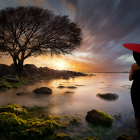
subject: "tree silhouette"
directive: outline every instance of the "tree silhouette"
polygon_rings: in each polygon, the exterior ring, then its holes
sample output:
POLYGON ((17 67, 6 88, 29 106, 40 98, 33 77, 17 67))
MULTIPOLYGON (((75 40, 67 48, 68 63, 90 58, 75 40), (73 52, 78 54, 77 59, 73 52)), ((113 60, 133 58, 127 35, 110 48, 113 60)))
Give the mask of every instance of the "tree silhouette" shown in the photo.
POLYGON ((66 54, 70 54, 81 45, 82 41, 82 29, 79 24, 71 21, 70 20, 67 15, 62 16, 60 15, 56 15, 50 10, 35 6, 19 6, 15 8, 11 7, 6 7, 6 9, 2 9, 0 12, 0 58, 4 55, 10 55, 13 59, 14 64, 16 72, 17 71, 21 71, 23 68, 23 64, 25 59, 32 56, 46 55, 49 53, 58 55, 61 54, 65 55, 66 54))

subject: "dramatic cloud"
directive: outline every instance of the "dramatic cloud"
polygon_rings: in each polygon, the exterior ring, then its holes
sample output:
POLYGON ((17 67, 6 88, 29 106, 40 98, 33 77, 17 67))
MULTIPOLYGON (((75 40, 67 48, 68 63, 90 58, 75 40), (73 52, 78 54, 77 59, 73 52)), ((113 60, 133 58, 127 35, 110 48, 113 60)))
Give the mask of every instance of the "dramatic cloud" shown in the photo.
MULTIPOLYGON (((125 49, 123 46, 124 43, 140 43, 140 17, 139 19, 140 11, 140 7, 139 9, 140 1, 138 0, 96 0, 39 0, 41 1, 35 0, 8 0, 0 2, 0 9, 7 7, 5 6, 10 6, 15 7, 19 5, 34 6, 40 6, 44 8, 47 8, 51 10, 56 14, 69 15, 69 18, 74 21, 81 25, 81 27, 84 26, 83 31, 83 43, 80 49, 76 50, 73 55, 69 55, 64 57, 62 55, 59 59, 63 61, 69 65, 70 69, 74 70, 85 71, 129 71, 131 64, 135 62, 132 56, 132 51, 125 49)), ((49 57, 39 57, 38 60, 43 63, 38 63, 34 62, 37 66, 41 66, 48 65, 48 67, 55 67, 54 63, 57 61, 57 57, 54 57, 54 61, 52 58, 52 62, 48 61, 49 57)), ((31 63, 30 59, 26 59, 25 63, 31 63)))

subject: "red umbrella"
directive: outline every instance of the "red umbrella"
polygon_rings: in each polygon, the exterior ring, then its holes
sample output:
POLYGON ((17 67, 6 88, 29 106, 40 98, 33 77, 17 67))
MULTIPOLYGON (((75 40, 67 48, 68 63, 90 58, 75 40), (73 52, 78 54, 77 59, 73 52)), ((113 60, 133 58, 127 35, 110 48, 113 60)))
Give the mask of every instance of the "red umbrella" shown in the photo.
POLYGON ((140 44, 131 43, 130 43, 123 44, 124 47, 133 51, 138 52, 140 53, 140 44))

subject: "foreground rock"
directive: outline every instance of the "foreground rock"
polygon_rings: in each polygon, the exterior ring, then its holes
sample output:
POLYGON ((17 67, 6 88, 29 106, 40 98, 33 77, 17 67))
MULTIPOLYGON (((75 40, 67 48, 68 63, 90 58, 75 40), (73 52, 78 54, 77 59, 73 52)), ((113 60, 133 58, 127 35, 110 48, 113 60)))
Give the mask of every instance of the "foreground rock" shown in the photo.
POLYGON ((109 93, 104 94, 98 93, 97 96, 104 99, 109 100, 114 100, 118 99, 119 96, 117 94, 109 93))
POLYGON ((108 115, 101 111, 93 110, 92 110, 88 112, 87 111, 86 120, 96 125, 100 125, 98 124, 103 125, 109 126, 113 123, 113 119, 108 115))
POLYGON ((52 89, 51 89, 47 87, 40 87, 42 88, 38 88, 33 91, 34 92, 40 94, 52 94, 52 89))
POLYGON ((22 114, 26 114, 27 113, 26 109, 21 107, 21 106, 18 105, 13 103, 14 104, 10 104, 0 107, 0 114, 2 112, 6 112, 13 113, 17 115, 22 114))
POLYGON ((72 140, 72 138, 68 135, 64 133, 56 133, 54 139, 55 140, 72 140))
MULTIPOLYGON (((59 128, 60 125, 53 120, 52 119, 51 117, 47 117, 39 119, 40 118, 30 118, 28 114, 29 113, 25 114, 26 118, 28 115, 28 118, 26 119, 19 118, 24 115, 22 115, 16 112, 15 111, 15 107, 17 112, 17 108, 21 108, 22 109, 19 105, 13 104, 12 105, 8 106, 10 105, 3 106, 0 108, 4 108, 3 112, 0 112, 0 140, 42 140, 46 139, 46 136, 48 136, 52 135, 55 129, 58 128, 59 128), (31 119, 28 119, 29 118, 31 119)), ((54 138, 53 138, 50 140, 54 140, 54 138)), ((24 107, 23 110, 26 110, 24 107)))
POLYGON ((132 136, 124 134, 119 136, 118 135, 117 140, 135 140, 132 136))
POLYGON ((11 78, 7 78, 5 79, 9 82, 18 82, 19 84, 19 79, 11 78))
POLYGON ((18 92, 20 93, 16 93, 16 95, 27 95, 29 93, 22 92, 18 92))

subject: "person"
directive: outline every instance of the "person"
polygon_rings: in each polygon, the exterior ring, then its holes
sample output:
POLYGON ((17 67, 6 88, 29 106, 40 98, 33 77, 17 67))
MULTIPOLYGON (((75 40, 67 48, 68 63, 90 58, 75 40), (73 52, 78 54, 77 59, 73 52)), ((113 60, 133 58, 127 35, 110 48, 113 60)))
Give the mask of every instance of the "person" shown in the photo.
POLYGON ((131 66, 130 74, 129 75, 129 79, 130 81, 133 80, 130 92, 131 94, 131 99, 134 110, 135 119, 135 123, 137 131, 137 134, 140 135, 140 44, 136 44, 129 43, 125 44, 122 45, 128 49, 133 50, 133 57, 136 62, 137 63, 133 63, 131 66))

